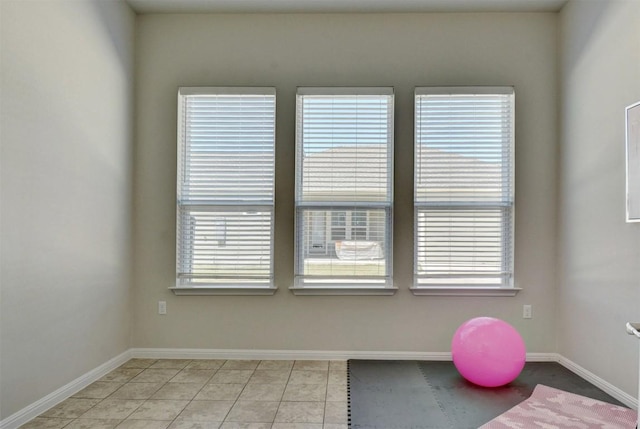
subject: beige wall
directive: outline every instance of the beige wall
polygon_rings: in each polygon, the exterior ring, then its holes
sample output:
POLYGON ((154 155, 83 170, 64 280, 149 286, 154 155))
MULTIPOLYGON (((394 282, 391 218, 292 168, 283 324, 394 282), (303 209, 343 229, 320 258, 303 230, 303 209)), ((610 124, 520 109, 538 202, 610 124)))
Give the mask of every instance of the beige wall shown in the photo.
POLYGON ((635 397, 638 391, 638 341, 625 334, 624 322, 640 320, 640 224, 625 224, 625 190, 624 107, 640 100, 640 1, 571 1, 560 13, 560 27, 562 107, 560 113, 562 126, 559 201, 559 285, 558 352, 635 397))
POLYGON ((1 237, 1 353, 0 358, 1 402, 0 417, 4 419, 123 352, 131 346, 131 298, 130 283, 132 180, 134 14, 123 3, 100 1, 2 1, 0 6, 1 22, 1 237))
POLYGON ((479 314, 500 317, 514 324, 523 334, 530 352, 555 352, 556 305, 555 292, 557 106, 557 14, 541 14, 203 15, 143 15, 137 20, 137 122, 135 188, 135 303, 134 341, 135 347, 240 349, 449 352, 451 336, 460 323, 479 314), (414 297, 408 290, 412 280, 412 197, 413 87, 424 85, 514 85, 516 89, 517 129, 516 134, 516 283, 525 290, 514 298, 444 297, 414 297), (296 86, 394 86, 396 95, 394 283, 401 289, 394 297, 304 297, 292 295, 288 289, 293 283, 294 106, 296 86), (178 86, 275 86, 277 90, 276 217, 276 296, 264 297, 176 297, 167 288, 175 284, 175 251, 176 98, 178 86), (522 304, 533 304, 534 319, 522 320, 522 304), (167 300, 168 315, 157 315, 157 300, 167 300))
POLYGON ((558 352, 632 395, 637 391, 638 343, 624 333, 624 321, 640 319, 640 227, 624 223, 624 106, 640 99, 640 5, 633 1, 572 2, 557 14, 146 15, 137 18, 120 2, 1 1, 1 161, 0 420, 10 415, 131 347, 297 350, 447 352, 452 333, 463 320, 480 315, 501 316, 522 332, 530 352, 558 352), (412 201, 413 87, 425 85, 515 85, 517 105, 516 283, 525 290, 514 298, 414 297, 409 291, 412 269, 412 201), (395 279, 400 291, 393 297, 299 297, 286 290, 293 282, 294 99, 296 86, 394 86, 396 92, 395 279), (237 85, 276 86, 278 93, 277 142, 276 282, 280 290, 272 297, 176 297, 166 289, 174 284, 176 97, 178 86, 237 85), (534 304, 534 319, 522 320, 522 304, 534 304), (157 300, 168 301, 168 315, 157 316, 157 300), (137 134, 134 158, 132 134, 135 105, 137 134), (132 296, 129 274, 133 267, 135 283, 132 296), (132 226, 132 197, 136 208, 132 226), (131 233, 136 241, 131 255, 131 233))

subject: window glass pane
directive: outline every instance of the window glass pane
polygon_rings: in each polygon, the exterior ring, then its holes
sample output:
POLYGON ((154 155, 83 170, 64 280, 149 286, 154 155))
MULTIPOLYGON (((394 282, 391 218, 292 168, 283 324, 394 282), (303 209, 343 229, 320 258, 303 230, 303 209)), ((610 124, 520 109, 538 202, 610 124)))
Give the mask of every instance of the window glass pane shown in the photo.
POLYGON ((275 142, 275 91, 271 88, 181 88, 179 95, 178 189, 177 248, 177 270, 178 286, 271 286, 273 273, 274 154, 275 142))
POLYGON ((304 214, 307 218, 305 223, 311 227, 307 230, 308 238, 304 241, 308 244, 307 254, 323 255, 327 253, 326 221, 326 212, 322 211, 309 211, 304 214))
POLYGON ((271 242, 272 212, 241 212, 183 208, 180 213, 182 232, 182 241, 178 246, 181 278, 194 283, 229 282, 267 282, 270 277, 272 250, 271 242))
POLYGON ((298 216, 299 222, 298 229, 303 231, 301 247, 305 249, 300 260, 300 270, 303 275, 315 276, 387 276, 387 268, 388 238, 386 231, 388 216, 386 209, 373 209, 365 211, 361 210, 355 211, 339 212, 312 210, 301 210, 298 216), (360 225, 356 228, 350 228, 350 236, 343 238, 325 237, 322 243, 313 241, 318 235, 316 229, 325 230, 325 226, 313 221, 317 219, 332 219, 335 214, 341 215, 353 219, 357 217, 361 218, 360 225), (375 235, 378 240, 368 240, 366 231, 370 228, 379 232, 375 235), (319 248, 327 249, 327 252, 315 252, 312 243, 319 248))
POLYGON ((358 201, 390 201, 391 197, 390 165, 392 158, 392 96, 382 95, 307 95, 298 97, 298 127, 297 154, 299 162, 297 180, 297 201, 339 201, 343 202, 358 201))
POLYGON ((511 94, 437 94, 433 95, 416 95, 416 144, 415 148, 416 166, 415 177, 416 201, 440 203, 460 203, 511 202, 513 198, 511 144, 513 136, 511 94))
POLYGON ((513 202, 514 96, 512 88, 416 88, 415 177, 415 254, 414 269, 416 286, 512 286, 513 256, 513 202))
POLYGON ((496 284, 500 284, 504 276, 508 273, 511 263, 509 258, 512 253, 503 248, 510 238, 505 236, 511 230, 503 227, 511 218, 511 208, 499 208, 497 209, 417 209, 417 217, 418 241, 416 246, 417 258, 416 272, 418 276, 430 278, 434 284, 446 278, 455 279, 458 283, 485 284, 490 280, 496 284))
POLYGON ((342 240, 346 239, 346 212, 340 211, 335 212, 331 212, 331 240, 342 240))
POLYGON ((383 218, 384 213, 377 211, 370 211, 368 214, 369 217, 368 222, 368 236, 369 240, 376 241, 383 241, 385 233, 385 227, 386 225, 383 218))
POLYGON ((367 229, 368 225, 367 218, 367 212, 363 211, 353 211, 351 214, 351 239, 356 240, 367 240, 367 229))
POLYGON ((298 90, 297 107, 296 153, 296 285, 352 286, 358 284, 380 287, 389 286, 391 269, 391 226, 393 139, 393 95, 391 89, 325 88, 302 88, 298 90))
POLYGON ((183 103, 182 152, 180 191, 181 201, 209 201, 245 203, 250 202, 268 202, 273 201, 274 167, 275 95, 202 94, 184 97, 183 103))

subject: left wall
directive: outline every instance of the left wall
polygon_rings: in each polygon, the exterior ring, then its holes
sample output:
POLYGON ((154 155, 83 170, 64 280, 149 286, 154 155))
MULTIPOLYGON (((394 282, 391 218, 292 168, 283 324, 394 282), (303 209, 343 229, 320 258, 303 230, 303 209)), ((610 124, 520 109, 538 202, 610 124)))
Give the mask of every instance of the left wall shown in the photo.
POLYGON ((135 14, 122 1, 24 1, 2 0, 0 4, 1 79, 0 166, 1 171, 0 248, 0 421, 127 350, 131 345, 131 277, 134 36, 135 14))

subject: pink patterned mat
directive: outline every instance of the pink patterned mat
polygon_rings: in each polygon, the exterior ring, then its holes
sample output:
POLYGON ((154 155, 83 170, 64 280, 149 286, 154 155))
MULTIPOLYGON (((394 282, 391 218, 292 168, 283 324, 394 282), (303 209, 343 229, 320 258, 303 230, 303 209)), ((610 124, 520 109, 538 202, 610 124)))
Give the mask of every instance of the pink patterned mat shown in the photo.
POLYGON ((540 384, 535 387, 531 397, 479 428, 480 429, 609 429, 636 429, 637 413, 633 410, 549 387, 540 384))

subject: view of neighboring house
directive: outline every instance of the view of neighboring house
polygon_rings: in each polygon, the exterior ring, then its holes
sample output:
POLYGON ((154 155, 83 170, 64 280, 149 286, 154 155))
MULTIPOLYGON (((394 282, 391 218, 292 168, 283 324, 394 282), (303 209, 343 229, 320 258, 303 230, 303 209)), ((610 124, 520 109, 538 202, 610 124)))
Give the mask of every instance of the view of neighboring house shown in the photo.
MULTIPOLYGON (((387 179, 388 147, 384 144, 338 144, 327 149, 303 154, 303 172, 301 188, 305 198, 315 201, 339 201, 341 193, 350 197, 355 194, 364 201, 384 201, 389 193, 387 179)), ((305 224, 309 226, 303 243, 305 257, 357 259, 378 259, 383 257, 387 242, 384 225, 386 214, 384 209, 350 207, 346 205, 328 208, 327 210, 310 210, 303 213, 307 218, 305 224), (361 242, 358 250, 352 242, 361 242)))

